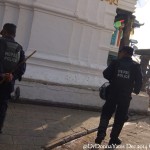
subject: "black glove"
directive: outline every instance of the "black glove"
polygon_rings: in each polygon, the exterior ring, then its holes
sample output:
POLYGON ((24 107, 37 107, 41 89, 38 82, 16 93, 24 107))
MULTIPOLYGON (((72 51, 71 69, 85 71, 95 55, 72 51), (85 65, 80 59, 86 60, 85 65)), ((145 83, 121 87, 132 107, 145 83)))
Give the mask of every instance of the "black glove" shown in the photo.
POLYGON ((137 95, 141 92, 134 89, 133 93, 135 93, 137 95))

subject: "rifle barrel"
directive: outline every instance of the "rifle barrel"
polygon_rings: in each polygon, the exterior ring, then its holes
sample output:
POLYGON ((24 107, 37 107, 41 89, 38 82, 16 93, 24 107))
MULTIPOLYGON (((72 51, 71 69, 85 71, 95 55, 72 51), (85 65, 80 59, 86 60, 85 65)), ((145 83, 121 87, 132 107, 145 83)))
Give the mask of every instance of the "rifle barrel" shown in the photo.
POLYGON ((20 68, 20 65, 24 63, 35 53, 36 53, 36 50, 35 50, 21 62, 13 69, 11 73, 13 73, 19 66, 20 68))

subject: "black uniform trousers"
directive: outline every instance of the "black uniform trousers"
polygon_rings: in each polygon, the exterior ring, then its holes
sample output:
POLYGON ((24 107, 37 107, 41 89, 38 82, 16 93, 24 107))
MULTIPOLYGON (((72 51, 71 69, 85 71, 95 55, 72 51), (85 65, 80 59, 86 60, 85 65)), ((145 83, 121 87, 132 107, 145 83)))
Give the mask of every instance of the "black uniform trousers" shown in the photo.
POLYGON ((5 119, 8 106, 8 103, 11 97, 10 95, 11 93, 10 87, 8 87, 5 85, 2 86, 1 84, 0 89, 0 132, 2 130, 5 119))
POLYGON ((8 102, 7 101, 9 100, 3 100, 3 102, 0 102, 0 132, 2 130, 4 122, 6 115, 7 108, 8 106, 8 102))
POLYGON ((103 140, 106 135, 106 131, 110 120, 114 112, 115 112, 114 122, 113 127, 111 132, 110 137, 114 139, 118 138, 123 126, 125 121, 126 121, 129 107, 131 98, 130 96, 120 95, 116 95, 118 96, 109 96, 104 105, 102 109, 101 117, 100 120, 100 124, 99 124, 97 136, 101 138, 103 140))

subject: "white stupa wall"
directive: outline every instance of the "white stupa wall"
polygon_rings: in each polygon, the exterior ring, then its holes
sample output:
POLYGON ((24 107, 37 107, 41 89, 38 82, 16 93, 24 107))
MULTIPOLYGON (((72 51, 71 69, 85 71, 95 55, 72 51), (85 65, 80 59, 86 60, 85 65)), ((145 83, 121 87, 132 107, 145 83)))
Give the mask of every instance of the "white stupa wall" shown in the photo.
MULTIPOLYGON (((119 0, 118 6, 109 4, 108 2, 99 0, 0 0, 0 27, 2 27, 4 23, 11 22, 17 25, 17 33, 16 39, 24 48, 26 55, 28 55, 36 49, 38 51, 27 62, 27 69, 24 78, 30 81, 24 82, 17 83, 21 89, 21 97, 34 99, 38 99, 40 93, 40 99, 49 100, 50 94, 47 90, 47 86, 41 85, 42 93, 38 83, 38 81, 42 82, 51 82, 61 84, 75 85, 92 86, 99 86, 105 82, 101 72, 107 67, 107 59, 109 50, 113 48, 110 45, 111 37, 114 30, 113 24, 116 13, 116 9, 119 8, 133 12, 135 8, 136 0, 119 0), (27 83, 31 81, 31 80, 36 82, 38 84, 27 83)), ((80 98, 71 103, 91 105, 91 102, 90 102, 83 98, 82 101, 80 98)), ((93 98, 92 104, 96 106, 98 105, 98 101, 93 98)), ((64 98, 66 103, 71 101, 68 98, 64 98)), ((54 99, 54 101, 63 101, 60 96, 60 100, 54 99)))
POLYGON ((45 81, 49 82, 53 82, 63 84, 71 84, 97 86, 102 83, 102 71, 106 66, 108 52, 110 48, 110 41, 112 33, 114 29, 113 26, 114 18, 116 14, 116 5, 110 5, 106 2, 98 0, 50 0, 52 1, 46 0, 4 0, 6 1, 0 0, 0 21, 1 27, 4 23, 9 22, 15 23, 17 26, 17 32, 16 41, 22 44, 27 56, 36 48, 37 52, 27 63, 27 70, 24 76, 26 78, 45 81))

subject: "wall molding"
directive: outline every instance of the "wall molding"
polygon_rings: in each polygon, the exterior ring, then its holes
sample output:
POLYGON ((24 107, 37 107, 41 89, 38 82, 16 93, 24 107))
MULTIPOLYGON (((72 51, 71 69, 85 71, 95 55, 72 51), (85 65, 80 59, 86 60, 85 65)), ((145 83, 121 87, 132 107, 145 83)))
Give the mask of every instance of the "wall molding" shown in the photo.
POLYGON ((101 71, 105 69, 105 66, 102 65, 98 66, 89 66, 87 63, 87 66, 84 62, 84 66, 81 62, 83 61, 78 61, 78 64, 77 64, 73 62, 68 62, 66 58, 65 57, 61 57, 61 60, 60 57, 52 55, 37 53, 36 54, 32 56, 33 57, 29 59, 27 63, 30 64, 38 66, 50 68, 54 68, 62 70, 70 71, 80 73, 84 73, 94 75, 99 75, 101 71))
MULTIPOLYGON (((92 21, 85 17, 86 18, 83 18, 78 15, 78 11, 76 11, 74 12, 68 9, 60 8, 53 6, 48 6, 43 4, 39 2, 35 2, 31 1, 33 2, 22 1, 18 0, 19 1, 11 0, 5 0, 5 2, 1 0, 0 3, 7 3, 15 7, 15 6, 19 8, 20 7, 25 7, 25 9, 29 8, 31 10, 35 9, 33 10, 39 11, 45 13, 53 13, 58 16, 64 17, 72 20, 76 20, 82 22, 83 22, 92 26, 95 26, 99 28, 100 26, 100 28, 104 28, 108 29, 105 25, 100 23, 99 25, 98 21, 92 21)), ((109 11, 109 10, 105 12, 108 13, 106 14, 113 16, 115 16, 115 13, 109 11)), ((107 7, 107 4, 106 5, 107 7)))

